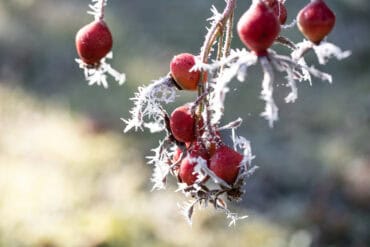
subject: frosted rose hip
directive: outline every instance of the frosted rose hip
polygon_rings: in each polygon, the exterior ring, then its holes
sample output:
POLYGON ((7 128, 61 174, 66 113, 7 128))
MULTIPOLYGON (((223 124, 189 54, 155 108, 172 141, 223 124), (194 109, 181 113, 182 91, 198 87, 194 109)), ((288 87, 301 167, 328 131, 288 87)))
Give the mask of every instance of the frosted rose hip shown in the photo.
POLYGON ((263 56, 267 55, 267 50, 274 42, 278 35, 280 31, 280 26, 279 21, 274 13, 265 3, 261 2, 254 2, 251 6, 242 16, 238 22, 237 26, 237 30, 240 38, 243 43, 251 50, 255 52, 259 56, 263 56))
POLYGON ((176 139, 177 140, 181 142, 191 142, 196 139, 195 138, 195 119, 192 115, 191 113, 190 106, 189 105, 185 105, 177 108, 173 111, 170 117, 170 127, 173 135, 176 139))
POLYGON ((223 145, 218 147, 213 155, 210 159, 210 169, 219 177, 228 183, 232 185, 235 181, 239 172, 240 166, 243 156, 228 146, 223 145))
POLYGON ((76 46, 77 52, 79 56, 84 63, 92 65, 98 63, 102 58, 106 56, 111 49, 113 42, 111 33, 106 23, 102 20, 98 20, 86 25, 79 30, 76 35, 76 46))
POLYGON ((298 27, 305 37, 315 44, 319 44, 332 30, 335 24, 335 15, 331 9, 327 6, 323 0, 313 0, 307 5, 298 13, 297 18, 298 22, 297 23, 298 27))
POLYGON ((173 57, 170 64, 170 71, 173 78, 177 84, 181 89, 193 91, 197 89, 198 85, 198 83, 201 77, 201 73, 200 71, 196 71, 190 72, 190 70, 195 64, 195 59, 194 55, 187 53, 183 53, 173 57))

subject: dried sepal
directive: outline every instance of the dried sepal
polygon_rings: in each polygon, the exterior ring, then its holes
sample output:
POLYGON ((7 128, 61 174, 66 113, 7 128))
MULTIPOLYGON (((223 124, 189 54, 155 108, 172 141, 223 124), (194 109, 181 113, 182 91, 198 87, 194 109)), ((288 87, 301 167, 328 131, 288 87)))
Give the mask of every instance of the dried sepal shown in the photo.
POLYGON ((272 129, 274 122, 278 120, 278 108, 275 103, 273 96, 274 84, 274 74, 273 69, 270 63, 266 57, 260 57, 260 61, 263 71, 264 74, 262 84, 261 99, 265 101, 265 108, 264 112, 261 113, 261 116, 265 118, 269 123, 269 125, 272 129))
POLYGON ((99 86, 103 86, 104 88, 108 88, 108 84, 107 75, 108 75, 112 76, 114 80, 118 82, 119 85, 121 85, 125 82, 126 78, 125 74, 119 72, 113 68, 110 64, 106 62, 106 59, 110 59, 113 58, 113 54, 114 53, 110 52, 102 59, 101 59, 99 63, 95 65, 90 65, 85 63, 80 59, 75 59, 75 60, 79 65, 80 68, 84 70, 84 74, 85 78, 88 82, 88 85, 92 85, 96 84, 99 86))
POLYGON ((138 88, 138 92, 135 93, 135 97, 131 98, 135 106, 130 110, 131 118, 129 119, 122 119, 126 125, 124 132, 127 132, 133 128, 137 131, 138 129, 143 130, 144 127, 149 128, 153 132, 157 132, 165 129, 165 124, 163 120, 163 109, 161 103, 167 104, 176 100, 176 88, 171 78, 167 76, 156 81, 147 86, 143 86, 138 88), (148 120, 148 122, 144 121, 148 120))
POLYGON ((329 59, 333 57, 337 59, 337 60, 341 60, 347 58, 351 55, 351 51, 347 50, 346 51, 342 51, 339 47, 331 43, 322 41, 319 45, 313 47, 313 49, 317 57, 320 64, 325 65, 328 61, 329 59))

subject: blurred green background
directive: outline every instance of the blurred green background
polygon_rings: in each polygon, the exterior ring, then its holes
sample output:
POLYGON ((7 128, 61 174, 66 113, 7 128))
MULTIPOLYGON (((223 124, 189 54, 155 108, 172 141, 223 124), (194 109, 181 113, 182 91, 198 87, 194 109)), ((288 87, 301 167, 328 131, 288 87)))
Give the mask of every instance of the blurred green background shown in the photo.
MULTIPOLYGON (((252 69, 247 83, 234 82, 231 87, 238 89, 228 95, 225 122, 241 116, 245 120, 240 132, 252 142, 256 165, 261 167, 248 182, 246 196, 241 203, 231 205, 232 210, 250 217, 229 229, 223 214, 205 209, 197 210, 191 228, 178 212, 177 203, 185 200, 172 184, 167 191, 151 192, 151 168, 145 164, 145 156, 156 146, 161 135, 150 135, 146 132, 123 134, 121 117, 128 117, 128 110, 132 105, 129 99, 139 85, 145 84, 166 74, 169 70, 168 64, 173 55, 182 52, 198 53, 206 31, 205 24, 212 3, 222 10, 224 0, 211 1, 201 0, 110 1, 106 11, 106 20, 114 36, 114 55, 113 66, 126 73, 129 80, 121 88, 112 81, 108 90, 98 87, 88 87, 75 61, 74 35, 80 27, 92 20, 86 13, 88 0, 0 0, 0 246, 74 247, 169 246, 332 247, 370 247, 370 82, 369 4, 366 0, 340 1, 327 1, 337 14, 337 24, 329 39, 343 48, 352 50, 353 54, 349 59, 340 62, 333 60, 325 67, 319 66, 311 53, 307 60, 333 75, 334 85, 315 80, 312 87, 305 83, 299 84, 299 99, 294 105, 282 103, 288 90, 280 87, 276 96, 280 110, 280 120, 273 129, 269 129, 267 122, 259 117, 264 105, 259 99, 261 73, 259 68, 252 69)), ((289 22, 307 1, 288 1, 289 22)), ((250 1, 238 1, 237 18, 248 8, 250 1)), ((295 28, 283 32, 295 41, 303 40, 295 28)), ((182 93, 181 102, 191 100, 194 95, 182 93)), ((243 47, 235 37, 233 47, 243 47)))

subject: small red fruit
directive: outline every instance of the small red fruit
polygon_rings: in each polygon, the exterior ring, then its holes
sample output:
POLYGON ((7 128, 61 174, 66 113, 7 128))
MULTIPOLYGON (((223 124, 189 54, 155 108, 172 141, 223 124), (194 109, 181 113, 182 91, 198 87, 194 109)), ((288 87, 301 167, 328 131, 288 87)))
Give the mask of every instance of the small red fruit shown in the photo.
MULTIPOLYGON (((187 53, 183 53, 173 57, 170 64, 170 71, 173 78, 177 84, 181 89, 193 91, 197 89, 198 85, 199 80, 200 81, 201 77, 201 73, 200 71, 196 71, 190 72, 190 70, 195 64, 195 59, 194 55, 187 53)), ((206 81, 206 78, 203 78, 203 81, 206 81)))
POLYGON ((210 168, 218 177, 222 179, 229 184, 233 184, 235 181, 239 172, 240 166, 243 156, 228 146, 223 145, 218 147, 213 155, 210 160, 210 168))
POLYGON ((195 119, 192 115, 191 110, 189 105, 184 105, 175 109, 172 113, 170 117, 170 127, 173 135, 176 139, 177 140, 181 142, 191 142, 195 140, 195 119))
POLYGON ((98 63, 102 58, 106 56, 111 49, 113 44, 111 32, 106 24, 103 20, 98 20, 92 22, 88 24, 83 27, 77 32, 75 41, 76 43, 76 48, 79 56, 84 63, 91 65, 98 63))
POLYGON ((280 31, 280 26, 279 21, 277 17, 274 13, 265 3, 257 1, 252 3, 251 7, 246 11, 240 19, 237 25, 237 29, 239 36, 241 40, 249 49, 253 51, 259 56, 263 56, 267 55, 267 50, 273 43, 277 37, 280 31))
POLYGON ((333 28, 335 24, 335 20, 336 18, 333 12, 326 4, 323 0, 311 0, 311 2, 307 5, 299 12, 297 17, 298 23, 298 27, 305 37, 315 44, 319 44, 330 32, 333 28))
POLYGON ((193 160, 199 157, 200 157, 207 161, 208 164, 208 160, 209 156, 205 148, 201 144, 197 143, 193 143, 191 147, 188 152, 189 152, 188 156, 183 159, 180 166, 179 176, 182 182, 186 183, 188 185, 193 185, 197 178, 197 174, 194 173, 194 168, 197 164, 197 162, 193 160))
POLYGON ((281 0, 264 0, 265 4, 272 9, 275 14, 278 18, 281 25, 284 25, 287 19, 287 12, 286 8, 284 4, 281 0))

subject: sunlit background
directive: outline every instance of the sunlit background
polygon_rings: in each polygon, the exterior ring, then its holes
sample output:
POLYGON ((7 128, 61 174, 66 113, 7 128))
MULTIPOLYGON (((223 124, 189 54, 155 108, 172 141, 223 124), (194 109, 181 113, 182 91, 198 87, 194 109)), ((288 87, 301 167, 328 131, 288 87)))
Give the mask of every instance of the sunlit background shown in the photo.
MULTIPOLYGON (((231 205, 232 209, 240 214, 246 214, 250 217, 231 229, 227 227, 228 222, 221 213, 206 209, 197 210, 191 228, 179 213, 177 203, 185 201, 172 182, 167 191, 151 191, 151 168, 145 164, 145 157, 157 144, 161 134, 151 135, 146 132, 123 134, 121 117, 127 117, 131 103, 129 99, 137 87, 167 74, 169 62, 173 55, 182 52, 198 53, 206 31, 205 26, 211 4, 215 4, 221 11, 225 1, 187 0, 162 0, 110 1, 106 11, 106 20, 114 36, 114 55, 113 66, 126 73, 129 80, 121 87, 112 82, 109 89, 88 86, 75 61, 74 35, 79 28, 92 20, 86 13, 89 0, 0 0, 0 247, 32 246, 41 247, 201 246, 300 247, 370 247, 370 57, 369 4, 366 0, 340 1, 326 1, 337 12, 337 24, 329 39, 343 48, 352 50, 353 56, 342 62, 333 60, 325 67, 319 66, 311 53, 307 60, 321 69, 333 74, 333 85, 316 80, 312 87, 305 83, 299 84, 299 100, 294 104, 285 105, 282 100, 288 89, 279 88, 277 97, 281 119, 272 130, 259 115, 264 105, 259 99, 261 71, 253 68, 247 83, 234 82, 231 87, 238 89, 228 95, 225 122, 241 116, 245 120, 240 132, 252 142, 255 162, 260 168, 248 182, 246 195, 241 203, 231 205)), ((299 9, 309 1, 287 1, 288 21, 292 21, 299 9)), ((295 41, 302 41, 302 36, 294 29, 283 32, 295 41)), ((250 1, 239 0, 236 17, 248 8, 250 1)), ((182 94, 179 103, 170 105, 168 109, 194 98, 193 94, 182 94)), ((242 47, 235 34, 233 47, 242 47)), ((285 48, 276 47, 286 53, 285 48)))

